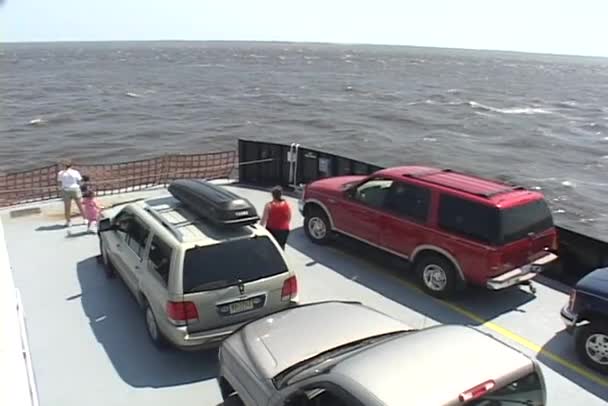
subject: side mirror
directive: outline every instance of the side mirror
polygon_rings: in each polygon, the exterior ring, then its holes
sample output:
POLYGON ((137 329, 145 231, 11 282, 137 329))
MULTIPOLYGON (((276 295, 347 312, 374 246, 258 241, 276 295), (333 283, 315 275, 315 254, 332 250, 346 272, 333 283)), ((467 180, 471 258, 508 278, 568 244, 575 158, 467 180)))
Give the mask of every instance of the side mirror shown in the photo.
POLYGON ((98 233, 112 230, 116 230, 117 228, 116 226, 112 224, 110 219, 108 218, 104 218, 106 219, 102 219, 99 223, 98 229, 98 233))

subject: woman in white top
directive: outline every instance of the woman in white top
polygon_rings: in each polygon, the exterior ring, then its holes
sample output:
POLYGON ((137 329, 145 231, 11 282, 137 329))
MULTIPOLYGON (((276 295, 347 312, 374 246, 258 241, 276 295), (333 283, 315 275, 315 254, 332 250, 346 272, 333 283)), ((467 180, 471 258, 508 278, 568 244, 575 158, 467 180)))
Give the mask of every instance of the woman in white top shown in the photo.
POLYGON ((85 217, 81 201, 82 195, 79 182, 82 180, 81 174, 76 170, 72 168, 71 162, 65 162, 65 169, 58 173, 58 181, 62 190, 64 204, 66 224, 69 228, 71 221, 71 200, 75 201, 83 218, 85 217))

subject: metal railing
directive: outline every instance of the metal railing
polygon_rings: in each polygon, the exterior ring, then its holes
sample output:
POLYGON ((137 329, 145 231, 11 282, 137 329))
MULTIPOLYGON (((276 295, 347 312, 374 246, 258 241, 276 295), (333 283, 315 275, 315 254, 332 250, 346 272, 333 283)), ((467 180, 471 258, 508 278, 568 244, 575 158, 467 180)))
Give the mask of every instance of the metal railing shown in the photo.
MULTIPOLYGON (((196 154, 175 154, 140 160, 116 163, 84 164, 74 164, 74 168, 78 170, 81 174, 89 176, 92 185, 97 194, 101 196, 140 190, 153 186, 160 186, 169 184, 172 180, 188 178, 204 178, 208 179, 230 177, 239 165, 236 151, 223 151, 219 152, 196 154)), ((62 168, 61 164, 55 164, 40 168, 5 174, 0 174, 0 207, 5 207, 25 203, 52 199, 60 197, 61 192, 58 186, 57 175, 62 168)))

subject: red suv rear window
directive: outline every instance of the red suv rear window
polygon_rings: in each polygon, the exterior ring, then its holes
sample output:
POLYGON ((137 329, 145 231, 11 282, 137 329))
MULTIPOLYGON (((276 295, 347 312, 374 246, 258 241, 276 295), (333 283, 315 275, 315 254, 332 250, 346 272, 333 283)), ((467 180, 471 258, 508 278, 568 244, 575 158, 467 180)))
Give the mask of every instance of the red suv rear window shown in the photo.
POLYGON ((530 233, 539 233, 553 226, 553 222, 550 210, 544 200, 537 200, 518 206, 506 209, 501 209, 458 197, 443 194, 440 199, 438 221, 441 228, 445 230, 482 243, 497 246, 507 244, 524 238, 530 233))

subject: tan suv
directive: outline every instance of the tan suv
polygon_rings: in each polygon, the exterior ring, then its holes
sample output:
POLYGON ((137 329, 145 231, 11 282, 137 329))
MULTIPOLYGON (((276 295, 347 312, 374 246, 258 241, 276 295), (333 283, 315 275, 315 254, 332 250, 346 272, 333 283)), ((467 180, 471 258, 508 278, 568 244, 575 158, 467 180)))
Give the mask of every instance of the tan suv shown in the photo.
POLYGON ((248 201, 220 187, 203 182, 191 181, 183 183, 180 192, 189 192, 188 199, 184 194, 174 193, 181 201, 172 196, 146 200, 126 206, 113 219, 104 219, 99 226, 100 251, 109 276, 119 274, 144 310, 145 320, 149 335, 155 344, 162 347, 168 343, 183 349, 195 349, 218 345, 220 341, 246 321, 292 306, 297 302, 297 282, 295 274, 289 267, 281 249, 269 232, 257 223, 257 214, 248 201), (218 223, 199 216, 205 204, 223 206, 251 214, 245 222, 218 223), (210 201, 204 204, 195 196, 210 197, 210 201))

